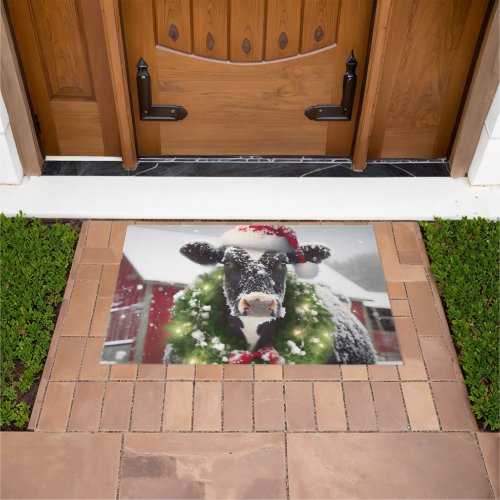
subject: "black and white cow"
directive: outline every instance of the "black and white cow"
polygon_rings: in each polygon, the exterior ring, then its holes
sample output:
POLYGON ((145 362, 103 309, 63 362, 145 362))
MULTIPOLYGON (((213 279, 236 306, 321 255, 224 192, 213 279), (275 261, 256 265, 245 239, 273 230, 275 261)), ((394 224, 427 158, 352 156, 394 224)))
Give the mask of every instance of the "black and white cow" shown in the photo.
MULTIPOLYGON (((246 340, 250 350, 257 351, 261 348, 274 345, 274 341, 279 334, 285 312, 283 308, 283 303, 286 291, 285 280, 288 265, 307 262, 318 264, 332 255, 330 249, 322 245, 302 245, 295 250, 289 251, 270 250, 257 253, 237 246, 216 246, 206 242, 186 243, 179 251, 193 262, 203 265, 212 265, 223 264, 224 270, 223 289, 227 306, 227 327, 230 334, 246 340)), ((323 285, 315 285, 316 292, 331 314, 335 328, 334 349, 329 363, 362 364, 375 364, 375 351, 368 332, 346 306, 345 301, 323 285)))

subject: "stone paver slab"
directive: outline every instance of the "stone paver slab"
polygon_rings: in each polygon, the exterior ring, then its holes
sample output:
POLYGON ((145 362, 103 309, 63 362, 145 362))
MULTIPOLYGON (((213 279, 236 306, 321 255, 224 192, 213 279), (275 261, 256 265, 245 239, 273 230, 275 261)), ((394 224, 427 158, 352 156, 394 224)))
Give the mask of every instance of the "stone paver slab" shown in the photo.
POLYGON ((387 285, 387 289, 390 299, 407 299, 406 290, 404 286, 404 283, 398 282, 388 282, 387 285))
POLYGON ((225 431, 251 431, 253 427, 253 391, 251 382, 235 382, 228 381, 224 383, 224 398, 223 421, 223 426, 225 431))
POLYGON ((243 365, 229 364, 224 366, 224 380, 253 380, 253 365, 243 365))
POLYGON ((444 332, 434 302, 429 283, 427 281, 421 282, 406 283, 406 287, 411 310, 413 315, 418 334, 422 336, 442 336, 444 332))
POLYGON ((282 366, 278 365, 255 365, 255 380, 282 380, 283 376, 283 370, 282 366))
POLYGON ((125 431, 129 429, 134 386, 132 382, 110 382, 107 384, 102 412, 101 426, 101 430, 106 431, 125 431))
POLYGON ((445 340, 441 337, 420 337, 420 344, 422 352, 429 376, 430 380, 456 380, 454 365, 452 358, 448 350, 445 340))
POLYGON ((369 379, 373 381, 399 381, 398 373, 398 369, 397 365, 369 365, 368 367, 369 379))
POLYGON ((193 382, 189 381, 175 381, 166 383, 166 391, 164 408, 163 429, 168 430, 186 431, 191 430, 193 405, 193 382))
POLYGON ((286 498, 285 473, 285 448, 283 435, 271 433, 255 434, 216 433, 186 434, 169 433, 160 435, 144 434, 129 434, 125 436, 120 485, 120 498, 262 498, 271 499, 286 498))
POLYGON ((138 369, 137 380, 165 380, 166 366, 161 364, 140 364, 138 369))
POLYGON ((164 402, 164 383, 159 381, 150 382, 145 380, 144 382, 137 382, 135 387, 131 426, 131 431, 160 431, 161 425, 164 402))
POLYGON ((78 269, 76 276, 76 280, 94 280, 98 281, 101 277, 102 267, 101 265, 91 264, 81 264, 78 269))
POLYGON ((346 410, 345 410, 343 394, 341 383, 337 382, 314 382, 314 392, 318 431, 343 431, 347 430, 346 410))
POLYGON ((479 432, 477 435, 481 450, 492 487, 496 499, 500 498, 499 475, 500 472, 499 457, 500 434, 498 432, 494 433, 479 432))
POLYGON ((29 433, 2 433, 1 460, 2 465, 1 484, 1 498, 62 499, 115 499, 120 458, 121 436, 117 434, 92 434, 84 433, 62 434, 33 432, 29 433))
POLYGON ((221 412, 222 408, 222 386, 220 382, 195 382, 195 394, 193 420, 193 429, 199 431, 221 431, 222 416, 221 412))
POLYGON ((87 264, 114 264, 119 262, 121 255, 119 254, 115 254, 111 248, 91 248, 85 247, 82 254, 81 262, 87 264))
POLYGON ((62 332, 62 336, 84 336, 88 335, 93 311, 96 298, 98 285, 97 281, 77 281, 74 286, 67 312, 64 322, 62 332))
POLYGON ((66 431, 68 420, 75 387, 75 383, 71 382, 49 382, 37 428, 44 431, 66 431))
POLYGON ((86 247, 95 248, 104 248, 108 246, 112 224, 112 221, 91 221, 87 232, 87 236, 85 244, 86 247))
POLYGON ((354 431, 377 431, 377 423, 374 409, 370 384, 366 382, 344 382, 344 394, 348 420, 349 430, 354 431))
POLYGON ((104 265, 98 293, 99 298, 113 297, 115 291, 119 270, 119 265, 104 265))
POLYGON ((179 365, 173 364, 167 366, 167 380, 193 380, 195 371, 195 365, 179 365))
POLYGON ((410 308, 407 300, 403 299, 391 299, 390 302, 393 316, 406 317, 411 316, 410 308))
POLYGON ((196 380, 222 380, 223 376, 223 365, 196 365, 195 376, 196 380))
POLYGON ((284 378, 287 380, 340 380, 340 370, 339 365, 284 365, 284 378))
POLYGON ((405 411, 400 385, 396 382, 373 382, 372 387, 378 423, 380 431, 384 432, 389 431, 404 431, 408 430, 408 423, 405 411))
POLYGON ((112 297, 106 298, 98 298, 95 305, 94 313, 92 319, 90 330, 90 336, 95 337, 105 337, 112 303, 112 297))
POLYGON ((72 381, 77 379, 80 369, 85 346, 86 342, 86 338, 70 337, 61 337, 55 360, 51 374, 51 379, 57 381, 72 381))
POLYGON ((385 277, 390 282, 400 282, 423 281, 426 279, 424 270, 422 266, 409 265, 400 263, 399 257, 394 240, 392 226, 390 222, 372 222, 373 227, 374 227, 385 277))
POLYGON ((463 390, 460 383, 452 382, 433 382, 431 385, 437 410, 441 424, 442 430, 447 431, 456 431, 477 430, 475 427, 475 420, 473 416, 468 403, 464 398, 463 390))
POLYGON ((439 424, 430 389, 428 383, 422 382, 402 382, 402 389, 406 406, 411 429, 415 431, 426 431, 439 430, 439 424))
POLYGON ((342 379, 346 381, 368 381, 368 373, 366 365, 340 365, 342 374, 342 379))
POLYGON ((457 498, 480 499, 491 498, 491 493, 485 470, 475 442, 474 435, 462 433, 362 433, 306 434, 297 433, 288 435, 288 467, 291 498, 315 499, 320 498, 381 498, 385 499, 418 498, 457 498))
POLYGON ((105 386, 105 382, 78 382, 76 386, 73 403, 69 420, 68 430, 73 431, 98 431, 100 422, 102 404, 105 386))
POLYGON ((288 431, 296 431, 315 430, 315 422, 313 406, 313 400, 312 383, 304 382, 285 382, 286 418, 288 431))
POLYGON ((403 365, 398 366, 399 373, 402 380, 427 380, 427 375, 422 357, 421 352, 412 319, 399 317, 395 319, 396 330, 403 361, 403 365))
POLYGON ((284 403, 283 385, 282 382, 255 382, 254 389, 254 399, 255 427, 256 431, 274 431, 285 430, 284 403))
POLYGON ((79 380, 107 380, 110 370, 110 365, 101 364, 100 361, 103 348, 103 339, 99 337, 89 337, 87 341, 79 376, 79 380))
POLYGON ((110 374, 109 376, 110 380, 135 380, 137 376, 138 369, 138 365, 134 364, 115 364, 111 366, 110 374))

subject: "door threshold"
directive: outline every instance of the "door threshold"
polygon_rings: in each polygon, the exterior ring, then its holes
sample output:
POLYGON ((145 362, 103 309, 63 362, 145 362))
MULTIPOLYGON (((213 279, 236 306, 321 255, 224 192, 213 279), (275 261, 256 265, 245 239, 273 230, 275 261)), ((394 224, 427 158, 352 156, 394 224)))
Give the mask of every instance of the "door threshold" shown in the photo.
POLYGON ((445 159, 385 159, 368 161, 365 170, 360 172, 352 170, 352 163, 349 158, 329 157, 276 157, 254 156, 230 156, 225 157, 141 157, 138 166, 135 170, 125 170, 120 160, 115 161, 63 160, 50 159, 45 162, 42 171, 42 176, 123 176, 146 177, 330 177, 353 178, 390 177, 450 177, 449 165, 445 159))

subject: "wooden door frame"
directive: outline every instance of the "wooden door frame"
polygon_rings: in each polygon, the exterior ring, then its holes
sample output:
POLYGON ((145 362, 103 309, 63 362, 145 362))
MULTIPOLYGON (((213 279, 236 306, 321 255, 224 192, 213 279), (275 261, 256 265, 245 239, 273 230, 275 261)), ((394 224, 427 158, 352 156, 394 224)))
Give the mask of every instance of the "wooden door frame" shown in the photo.
MULTIPOLYGON (((498 86, 498 8, 499 0, 495 0, 494 6, 482 44, 450 157, 453 177, 465 175, 470 165, 479 139, 479 135, 494 95, 491 88, 498 86), (496 68, 491 79, 491 67, 496 68)), ((9 42, 2 44, 2 66, 10 77, 8 89, 2 77, 2 88, 14 135, 25 175, 39 175, 43 158, 33 125, 29 104, 4 6, 2 1, 2 29, 5 28, 9 42)), ((123 165, 128 169, 137 167, 137 152, 126 66, 123 35, 118 0, 100 0, 103 17, 108 58, 112 79, 114 100, 117 113, 123 165)), ((376 100, 379 93, 385 48, 394 0, 376 0, 374 19, 368 56, 368 64, 352 158, 354 170, 363 170, 366 166, 368 147, 372 131, 376 100)))
POLYGON ((120 15, 118 0, 100 0, 102 14, 106 41, 106 47, 111 74, 113 91, 118 122, 118 126, 122 153, 122 160, 124 168, 129 169, 135 169, 138 165, 136 139, 133 123, 132 106, 129 91, 124 48, 124 40, 120 15))
POLYGON ((451 151, 449 159, 452 177, 458 177, 465 176, 470 167, 479 142, 481 133, 500 81, 499 62, 499 35, 500 29, 499 6, 499 0, 495 0, 492 7, 474 70, 471 83, 451 151))
POLYGON ((377 0, 375 6, 374 21, 367 56, 368 66, 359 106, 359 117, 354 142, 354 147, 352 157, 352 168, 356 171, 360 171, 364 170, 367 161, 368 149, 371 137, 376 108, 377 100, 380 90, 385 51, 393 8, 394 0, 377 0))
POLYGON ((0 69, 1 77, 1 90, 4 100, 22 168, 25 176, 36 176, 40 175, 43 162, 43 157, 34 126, 27 94, 17 56, 11 31, 4 4, 0 1, 1 19, 0 31, 1 31, 0 53, 1 65, 0 69))

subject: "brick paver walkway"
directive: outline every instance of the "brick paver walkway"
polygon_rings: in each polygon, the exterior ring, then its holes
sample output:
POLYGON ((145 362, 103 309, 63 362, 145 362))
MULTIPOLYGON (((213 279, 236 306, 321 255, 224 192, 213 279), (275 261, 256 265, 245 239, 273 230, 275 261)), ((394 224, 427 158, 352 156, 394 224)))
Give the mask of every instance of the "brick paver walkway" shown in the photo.
POLYGON ((469 407, 463 381, 417 224, 381 222, 374 223, 404 362, 403 366, 279 366, 103 365, 98 364, 127 225, 135 222, 92 221, 84 223, 60 314, 30 424, 31 433, 2 433, 2 498, 354 498, 498 498, 498 433, 479 433, 469 407))

